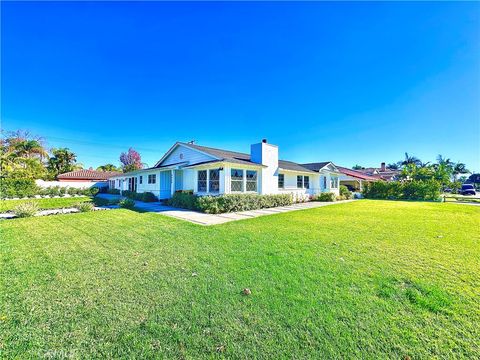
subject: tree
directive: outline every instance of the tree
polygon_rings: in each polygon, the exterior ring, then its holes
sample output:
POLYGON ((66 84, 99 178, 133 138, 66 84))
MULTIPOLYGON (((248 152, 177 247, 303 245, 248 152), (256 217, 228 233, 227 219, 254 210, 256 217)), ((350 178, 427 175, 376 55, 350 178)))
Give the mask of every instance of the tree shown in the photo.
POLYGON ((467 169, 465 164, 463 163, 457 162, 459 163, 454 164, 452 172, 452 174, 455 182, 457 180, 457 176, 461 174, 467 174, 471 172, 467 169))
POLYGON ((391 163, 387 165, 386 168, 392 170, 397 170, 399 169, 399 165, 396 163, 391 163))
POLYGON ((419 159, 414 156, 409 156, 409 155, 406 151, 405 153, 405 157, 403 161, 399 161, 398 164, 399 165, 403 167, 410 165, 414 165, 419 166, 421 163, 420 159, 419 159))
POLYGON ((96 168, 98 169, 95 170, 100 171, 118 171, 122 170, 118 168, 114 165, 109 163, 108 164, 102 165, 96 168))
POLYGON ((45 177, 45 169, 43 160, 48 157, 48 153, 44 147, 42 138, 31 135, 29 132, 20 130, 15 132, 2 132, 2 138, 0 138, 0 166, 2 177, 19 178, 29 178, 38 179, 45 177))
POLYGON ((352 169, 355 170, 359 170, 366 169, 360 165, 357 164, 353 166, 352 169))
POLYGON ((60 148, 58 149, 52 149, 51 151, 52 155, 48 162, 47 168, 49 172, 51 178, 56 178, 60 174, 61 174, 83 168, 82 165, 77 162, 76 158, 77 158, 76 154, 71 151, 67 148, 60 148))
POLYGON ((120 161, 122 165, 122 168, 124 172, 128 172, 138 170, 143 168, 143 163, 142 163, 140 154, 132 148, 128 148, 130 149, 126 152, 122 152, 120 156, 120 161))

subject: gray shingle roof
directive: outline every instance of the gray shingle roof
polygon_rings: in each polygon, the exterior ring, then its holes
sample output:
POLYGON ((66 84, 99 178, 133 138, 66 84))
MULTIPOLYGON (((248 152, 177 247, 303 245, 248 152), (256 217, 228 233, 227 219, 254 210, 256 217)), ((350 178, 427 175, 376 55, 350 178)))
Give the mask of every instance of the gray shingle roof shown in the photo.
POLYGON ((317 172, 331 162, 327 161, 328 162, 323 162, 309 163, 301 164, 302 166, 311 170, 317 172))
MULTIPOLYGON (((250 154, 243 153, 237 152, 214 148, 202 146, 194 144, 186 143, 178 143, 186 146, 203 152, 213 156, 217 158, 222 161, 242 164, 249 165, 260 165, 257 163, 252 162, 250 158, 250 154)), ((314 172, 309 169, 297 163, 283 160, 279 160, 279 167, 286 170, 298 171, 307 172, 314 172)))

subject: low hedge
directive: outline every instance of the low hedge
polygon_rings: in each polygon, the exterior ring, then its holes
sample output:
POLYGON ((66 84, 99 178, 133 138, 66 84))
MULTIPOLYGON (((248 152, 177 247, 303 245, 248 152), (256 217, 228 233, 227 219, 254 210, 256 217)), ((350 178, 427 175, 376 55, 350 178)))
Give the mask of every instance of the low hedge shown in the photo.
POLYGON ((407 181, 403 182, 397 181, 389 182, 379 181, 366 184, 363 191, 363 197, 371 199, 404 200, 437 201, 441 199, 441 184, 434 180, 427 180, 425 181, 407 181))
POLYGON ((332 202, 336 201, 336 196, 334 193, 330 192, 325 192, 317 195, 312 198, 313 201, 326 202, 332 202))
POLYGON ((0 178, 0 198, 15 198, 32 197, 36 195, 39 191, 38 187, 33 179, 18 179, 4 178, 0 178))
POLYGON ((292 205, 293 201, 292 196, 288 194, 262 195, 254 194, 231 194, 215 196, 198 196, 188 193, 176 192, 171 199, 167 200, 167 205, 175 207, 190 209, 214 214, 219 213, 223 213, 253 210, 264 208, 292 205))
POLYGON ((123 192, 122 190, 122 195, 130 199, 135 200, 146 202, 154 202, 158 201, 158 199, 153 193, 149 192, 137 193, 132 191, 124 190, 123 192))

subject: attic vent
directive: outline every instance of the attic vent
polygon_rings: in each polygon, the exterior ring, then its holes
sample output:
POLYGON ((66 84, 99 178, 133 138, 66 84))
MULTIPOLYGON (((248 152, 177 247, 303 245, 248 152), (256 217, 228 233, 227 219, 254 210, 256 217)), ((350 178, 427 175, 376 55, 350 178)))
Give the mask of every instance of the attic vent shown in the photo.
POLYGON ((265 139, 262 139, 262 143, 267 143, 267 139, 263 138, 265 139))

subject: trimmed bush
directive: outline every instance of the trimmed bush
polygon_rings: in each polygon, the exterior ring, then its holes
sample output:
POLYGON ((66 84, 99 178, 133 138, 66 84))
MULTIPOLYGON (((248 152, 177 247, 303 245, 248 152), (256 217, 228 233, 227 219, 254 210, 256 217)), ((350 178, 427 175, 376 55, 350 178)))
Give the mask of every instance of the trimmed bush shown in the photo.
POLYGON ((116 205, 117 204, 120 202, 120 199, 108 199, 97 197, 96 196, 93 200, 94 204, 99 207, 100 206, 116 205))
POLYGON ((35 183, 34 179, 18 179, 4 178, 0 178, 0 198, 12 198, 16 197, 20 198, 27 197, 32 197, 38 193, 39 189, 35 183))
POLYGON ((75 205, 73 206, 76 208, 81 212, 88 212, 93 211, 94 207, 92 203, 88 202, 82 202, 75 205))
POLYGON ((18 217, 20 218, 31 217, 35 215, 39 210, 38 204, 36 202, 32 201, 27 201, 20 204, 16 207, 13 209, 13 213, 18 217))
POLYGON ((110 187, 107 191, 107 193, 112 194, 118 195, 120 194, 120 190, 118 189, 110 189, 110 187))
POLYGON ((377 199, 400 200, 407 200, 436 201, 440 200, 441 190, 441 184, 434 180, 428 180, 424 181, 411 181, 399 182, 401 181, 387 182, 379 181, 366 184, 363 191, 364 198, 377 199))
POLYGON ((91 187, 88 189, 89 195, 94 196, 98 194, 99 192, 99 188, 95 187, 91 187))
POLYGON ((336 196, 334 193, 330 192, 327 192, 316 195, 317 196, 313 197, 313 201, 326 202, 332 202, 336 201, 336 196))
POLYGON ((132 191, 124 190, 122 193, 122 195, 128 198, 135 200, 146 202, 154 202, 158 201, 158 199, 154 194, 150 192, 138 193, 132 191))
POLYGON ((167 200, 167 204, 171 206, 190 209, 214 214, 219 213, 235 212, 265 208, 291 205, 293 202, 291 195, 287 194, 266 195, 250 194, 231 194, 216 196, 196 196, 190 193, 180 192, 176 192, 172 198, 167 200))
POLYGON ((339 194, 342 198, 342 200, 350 199, 352 198, 352 194, 350 190, 344 185, 340 185, 339 192, 339 194))
POLYGON ((122 198, 119 202, 119 206, 123 208, 129 209, 133 209, 135 207, 135 203, 134 200, 127 198, 123 199, 122 198))

